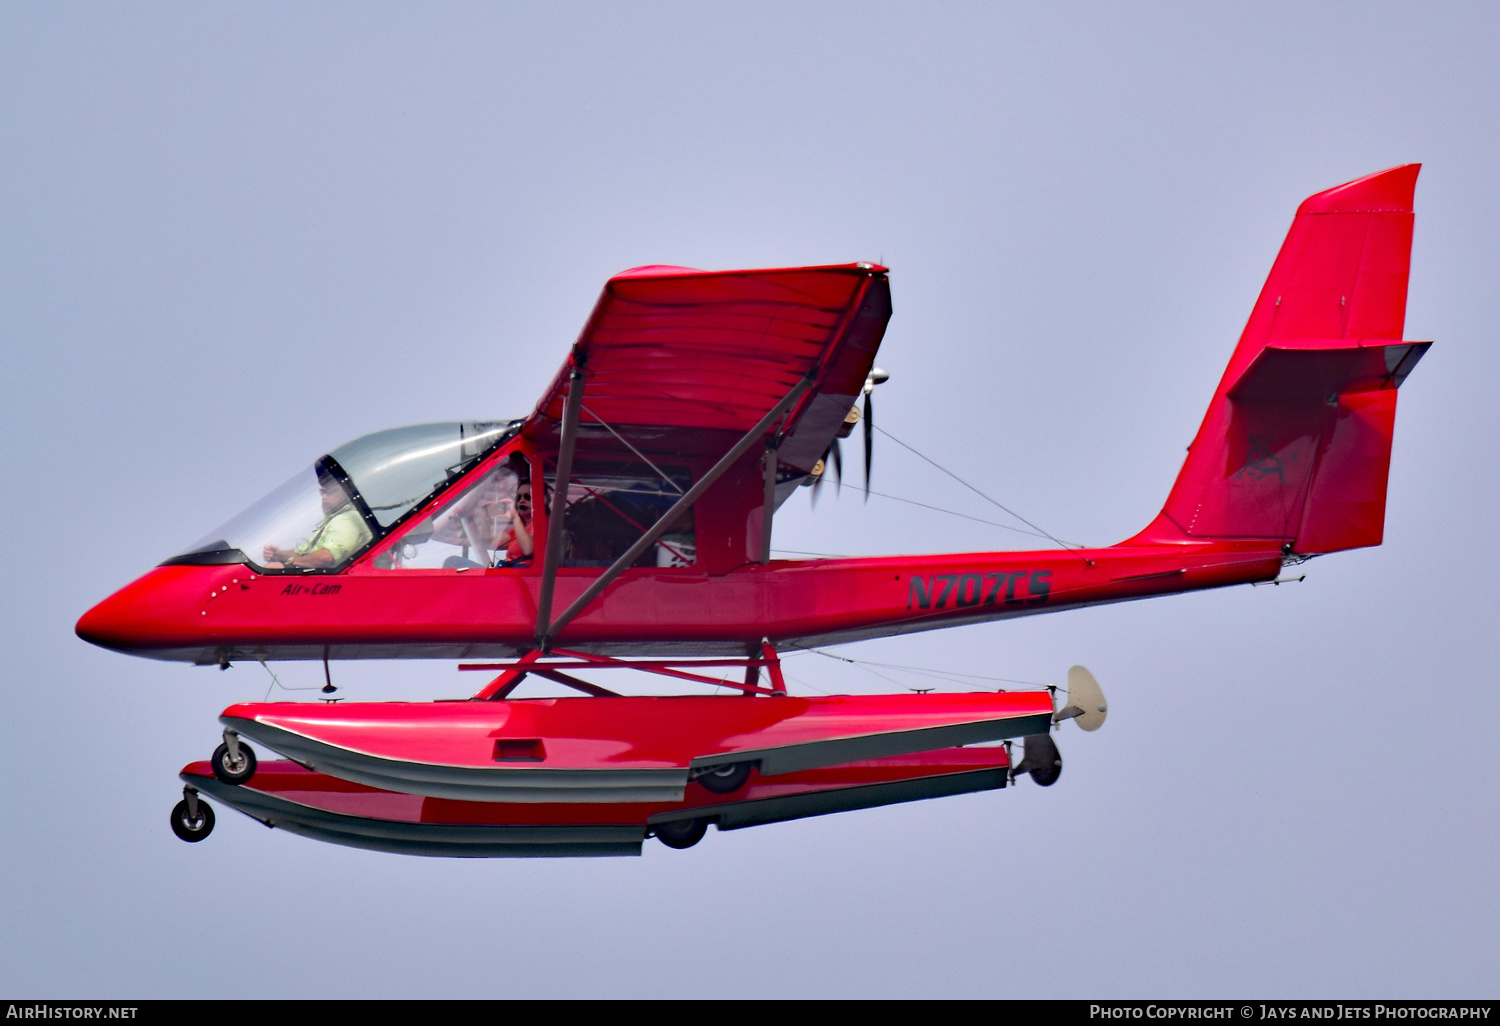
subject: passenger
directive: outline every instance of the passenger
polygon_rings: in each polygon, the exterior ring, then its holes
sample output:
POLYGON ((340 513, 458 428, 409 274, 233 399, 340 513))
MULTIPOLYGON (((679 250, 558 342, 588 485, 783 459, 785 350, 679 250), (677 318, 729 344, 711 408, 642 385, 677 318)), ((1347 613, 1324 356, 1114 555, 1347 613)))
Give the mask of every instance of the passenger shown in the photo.
POLYGON ((532 491, 530 482, 523 480, 518 487, 515 499, 504 498, 484 508, 494 520, 508 519, 509 525, 497 539, 495 546, 497 558, 495 566, 519 565, 529 561, 534 551, 534 539, 531 532, 532 516, 532 491))
POLYGON ((495 524, 490 507, 510 497, 517 485, 511 468, 502 466, 468 488, 460 497, 434 518, 432 540, 464 548, 464 556, 452 556, 443 562, 446 568, 474 568, 489 565, 491 550, 497 548, 495 524))
POLYGON ((432 520, 431 540, 462 547, 462 554, 448 556, 441 564, 446 569, 466 569, 523 564, 529 560, 534 549, 531 527, 530 467, 524 455, 513 452, 509 459, 478 479, 432 520), (517 498, 522 491, 526 496, 519 513, 517 498))
POLYGON ((361 513, 354 506, 347 492, 335 477, 320 466, 317 471, 321 505, 324 516, 307 540, 299 543, 290 550, 267 544, 262 551, 265 565, 270 568, 306 568, 315 569, 332 568, 343 563, 372 539, 372 534, 361 513))

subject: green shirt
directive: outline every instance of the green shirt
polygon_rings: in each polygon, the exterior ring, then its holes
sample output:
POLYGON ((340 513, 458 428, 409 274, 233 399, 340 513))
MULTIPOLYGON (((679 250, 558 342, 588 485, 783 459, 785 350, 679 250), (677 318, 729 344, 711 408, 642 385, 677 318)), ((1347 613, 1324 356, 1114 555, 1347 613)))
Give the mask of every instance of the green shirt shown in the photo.
POLYGON ((372 534, 360 513, 350 505, 346 504, 319 524, 309 541, 300 544, 294 549, 295 556, 325 548, 332 555, 334 566, 342 563, 371 540, 372 534))

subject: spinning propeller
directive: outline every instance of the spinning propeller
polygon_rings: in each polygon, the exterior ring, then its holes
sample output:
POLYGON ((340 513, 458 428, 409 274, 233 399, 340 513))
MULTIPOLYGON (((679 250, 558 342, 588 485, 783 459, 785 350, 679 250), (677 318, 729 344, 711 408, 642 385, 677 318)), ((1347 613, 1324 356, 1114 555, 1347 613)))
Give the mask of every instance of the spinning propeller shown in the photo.
POLYGON ((889 373, 879 368, 872 368, 862 388, 863 402, 863 414, 857 404, 851 406, 838 432, 812 472, 813 482, 812 500, 815 505, 827 469, 831 466, 834 476, 836 489, 841 490, 843 470, 841 448, 841 439, 846 438, 852 433, 856 424, 863 421, 864 459, 864 480, 863 489, 866 502, 869 494, 873 457, 873 411, 872 394, 875 387, 889 379, 889 373))

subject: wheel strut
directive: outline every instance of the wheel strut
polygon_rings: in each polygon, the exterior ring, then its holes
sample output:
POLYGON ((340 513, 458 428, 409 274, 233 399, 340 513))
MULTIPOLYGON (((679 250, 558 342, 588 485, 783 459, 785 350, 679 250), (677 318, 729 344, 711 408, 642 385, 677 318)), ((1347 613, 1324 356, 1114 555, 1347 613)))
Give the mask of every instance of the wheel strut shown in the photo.
POLYGON ((170 820, 172 832, 180 839, 189 843, 196 843, 207 837, 213 830, 215 817, 211 806, 200 800, 197 789, 187 785, 183 792, 183 800, 178 802, 171 811, 170 820))
POLYGON ((236 785, 247 783, 256 773, 257 760, 254 751, 249 745, 242 742, 237 733, 231 730, 225 730, 223 735, 224 741, 215 749, 211 759, 211 763, 214 775, 225 784, 236 785))

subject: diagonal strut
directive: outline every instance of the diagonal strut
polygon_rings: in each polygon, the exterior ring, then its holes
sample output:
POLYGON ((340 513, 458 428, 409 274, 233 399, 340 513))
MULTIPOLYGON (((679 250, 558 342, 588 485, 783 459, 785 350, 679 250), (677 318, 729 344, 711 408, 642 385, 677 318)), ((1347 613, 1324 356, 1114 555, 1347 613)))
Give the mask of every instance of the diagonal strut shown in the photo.
MULTIPOLYGON (((550 641, 595 598, 646 551, 683 511, 687 509, 735 463, 771 426, 790 407, 811 387, 815 380, 815 369, 806 375, 774 406, 706 473, 622 555, 607 569, 561 614, 543 629, 544 613, 539 604, 538 644, 545 649, 550 641)), ((545 563, 555 571, 555 561, 551 541, 554 524, 549 522, 549 549, 545 563)), ((550 612, 551 589, 547 587, 551 578, 543 577, 544 595, 549 601, 545 612, 550 612)), ((561 454, 559 460, 559 483, 561 479, 561 454)), ((570 389, 569 404, 574 399, 570 389)), ((571 465, 571 448, 567 454, 571 465)))

